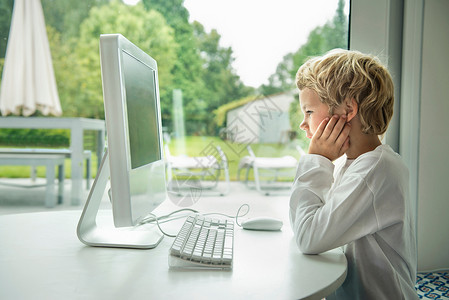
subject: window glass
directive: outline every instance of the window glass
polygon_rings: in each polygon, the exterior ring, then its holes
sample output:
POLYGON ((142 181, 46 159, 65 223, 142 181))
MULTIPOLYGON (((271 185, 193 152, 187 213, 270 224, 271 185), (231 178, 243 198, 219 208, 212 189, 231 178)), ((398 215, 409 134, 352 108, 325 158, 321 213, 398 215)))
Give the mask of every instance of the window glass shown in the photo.
MULTIPOLYGON (((41 0, 59 95, 64 117, 104 118, 104 114, 99 57, 99 35, 103 33, 120 33, 157 60, 164 139, 172 156, 185 157, 215 157, 220 160, 216 145, 227 155, 231 181, 237 180, 239 167, 246 156, 279 157, 289 156, 298 159, 302 151, 307 151, 308 140, 298 127, 303 116, 298 108, 298 94, 294 80, 297 69, 308 57, 322 54, 332 48, 348 48, 348 26, 349 0, 286 1, 252 0, 243 1, 193 0, 127 0, 123 2, 103 0, 41 0)), ((0 70, 3 69, 14 0, 0 0, 0 70)), ((285 182, 291 182, 294 172, 281 178, 285 182)), ((201 180, 216 180, 212 172, 201 180)), ((224 181, 225 175, 221 171, 219 179, 224 181)), ((250 171, 249 181, 255 177, 250 171)))

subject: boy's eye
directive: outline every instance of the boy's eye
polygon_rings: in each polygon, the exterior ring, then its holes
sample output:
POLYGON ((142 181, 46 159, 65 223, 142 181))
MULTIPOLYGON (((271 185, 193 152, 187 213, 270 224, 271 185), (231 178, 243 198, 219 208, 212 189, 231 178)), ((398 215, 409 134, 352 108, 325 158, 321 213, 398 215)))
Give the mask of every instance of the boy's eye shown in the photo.
POLYGON ((307 110, 306 113, 306 115, 309 115, 313 112, 311 110, 307 110))

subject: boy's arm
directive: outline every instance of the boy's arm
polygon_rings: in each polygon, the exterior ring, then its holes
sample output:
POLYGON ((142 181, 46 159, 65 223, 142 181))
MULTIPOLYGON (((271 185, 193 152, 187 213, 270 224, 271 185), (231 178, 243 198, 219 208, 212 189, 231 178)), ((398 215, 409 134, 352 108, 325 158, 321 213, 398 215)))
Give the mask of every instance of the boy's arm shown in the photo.
POLYGON ((377 221, 373 206, 373 193, 360 176, 346 176, 338 186, 329 193, 333 180, 333 164, 327 159, 318 155, 306 155, 301 158, 298 168, 297 177, 294 184, 290 201, 290 218, 296 241, 302 253, 313 254, 320 253, 346 244, 378 230, 377 221))

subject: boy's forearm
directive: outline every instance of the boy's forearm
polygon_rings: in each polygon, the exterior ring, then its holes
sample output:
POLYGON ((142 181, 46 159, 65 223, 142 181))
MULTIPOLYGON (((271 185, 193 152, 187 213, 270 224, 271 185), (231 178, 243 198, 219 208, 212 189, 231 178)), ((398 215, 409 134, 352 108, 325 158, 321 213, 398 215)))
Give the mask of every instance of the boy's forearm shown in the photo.
POLYGON ((295 181, 292 190, 292 194, 290 200, 290 221, 298 246, 303 253, 309 253, 311 242, 311 236, 307 229, 312 225, 306 223, 311 222, 317 209, 324 205, 324 199, 325 195, 329 190, 332 184, 333 178, 333 173, 334 165, 327 159, 318 155, 304 155, 301 159, 299 164, 295 181))

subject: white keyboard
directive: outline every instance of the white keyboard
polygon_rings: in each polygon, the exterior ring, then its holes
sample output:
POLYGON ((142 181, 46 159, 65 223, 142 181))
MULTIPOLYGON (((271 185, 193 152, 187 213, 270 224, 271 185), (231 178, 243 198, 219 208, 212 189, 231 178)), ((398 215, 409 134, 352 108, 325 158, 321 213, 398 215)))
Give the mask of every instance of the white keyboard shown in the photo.
POLYGON ((230 220, 220 220, 207 217, 200 215, 192 215, 187 218, 183 226, 174 241, 169 251, 169 267, 192 268, 210 268, 231 269, 233 261, 233 250, 234 222, 230 220))

